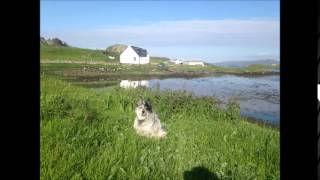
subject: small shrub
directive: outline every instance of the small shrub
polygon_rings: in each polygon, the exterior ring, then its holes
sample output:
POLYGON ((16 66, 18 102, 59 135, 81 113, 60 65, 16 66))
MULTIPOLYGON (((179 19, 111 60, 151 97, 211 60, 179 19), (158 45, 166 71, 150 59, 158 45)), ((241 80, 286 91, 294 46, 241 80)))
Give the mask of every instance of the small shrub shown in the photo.
POLYGON ((167 64, 163 63, 160 63, 157 65, 158 69, 163 70, 169 70, 169 68, 167 64))
POLYGON ((68 114, 72 108, 71 104, 68 99, 63 96, 63 94, 59 93, 61 94, 57 94, 45 96, 41 96, 40 115, 41 119, 46 119, 55 117, 60 118, 62 118, 68 115, 68 114))
POLYGON ((239 119, 240 117, 240 106, 238 102, 233 98, 231 98, 228 102, 226 110, 227 116, 228 119, 231 120, 239 119))

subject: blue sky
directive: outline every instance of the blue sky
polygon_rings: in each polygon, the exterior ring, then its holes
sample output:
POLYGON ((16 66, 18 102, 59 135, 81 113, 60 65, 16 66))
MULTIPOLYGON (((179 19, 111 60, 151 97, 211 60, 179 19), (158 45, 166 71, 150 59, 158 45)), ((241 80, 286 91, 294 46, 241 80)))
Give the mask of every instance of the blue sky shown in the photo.
POLYGON ((117 43, 121 43, 134 45, 146 48, 151 56, 164 56, 172 58, 199 59, 209 62, 214 62, 234 60, 247 60, 271 58, 279 59, 280 29, 279 17, 280 19, 279 1, 175 1, 79 1, 42 1, 40 12, 40 26, 41 36, 46 37, 56 37, 60 38, 73 46, 85 48, 100 49, 104 49, 108 46, 117 43))

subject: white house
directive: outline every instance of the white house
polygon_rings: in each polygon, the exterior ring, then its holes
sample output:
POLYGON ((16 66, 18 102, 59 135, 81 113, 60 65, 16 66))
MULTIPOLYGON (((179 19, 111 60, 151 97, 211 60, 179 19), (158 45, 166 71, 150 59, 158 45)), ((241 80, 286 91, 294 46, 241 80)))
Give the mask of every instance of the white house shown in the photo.
POLYGON ((147 50, 138 47, 132 46, 128 46, 120 55, 120 63, 129 64, 147 64, 151 61, 149 59, 149 55, 147 51, 147 50))
POLYGON ((200 61, 184 61, 183 64, 190 65, 196 65, 205 66, 204 62, 200 61))

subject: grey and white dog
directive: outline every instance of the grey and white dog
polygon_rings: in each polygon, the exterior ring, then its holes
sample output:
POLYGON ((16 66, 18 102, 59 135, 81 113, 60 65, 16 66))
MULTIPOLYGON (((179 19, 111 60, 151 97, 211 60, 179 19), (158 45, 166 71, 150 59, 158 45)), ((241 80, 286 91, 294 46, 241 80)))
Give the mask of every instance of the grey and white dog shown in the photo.
POLYGON ((134 128, 138 134, 143 136, 157 138, 161 138, 165 137, 167 133, 166 132, 163 128, 161 124, 160 120, 157 115, 157 114, 152 111, 152 106, 150 102, 151 101, 144 102, 146 101, 140 100, 139 101, 135 110, 136 116, 135 120, 134 121, 134 128))

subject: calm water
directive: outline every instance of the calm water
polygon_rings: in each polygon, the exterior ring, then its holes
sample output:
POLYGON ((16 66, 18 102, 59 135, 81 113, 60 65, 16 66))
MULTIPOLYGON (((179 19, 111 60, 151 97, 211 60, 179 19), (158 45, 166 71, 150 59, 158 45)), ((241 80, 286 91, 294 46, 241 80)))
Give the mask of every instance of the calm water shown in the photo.
POLYGON ((246 77, 231 75, 221 75, 223 76, 206 77, 190 79, 177 78, 163 79, 157 79, 138 81, 122 80, 119 85, 124 88, 129 88, 143 86, 151 89, 160 88, 160 90, 185 90, 197 96, 213 96, 217 98, 224 104, 232 97, 236 98, 240 105, 241 116, 250 117, 268 122, 274 124, 279 124, 280 108, 280 79, 279 75, 258 77, 246 77))

